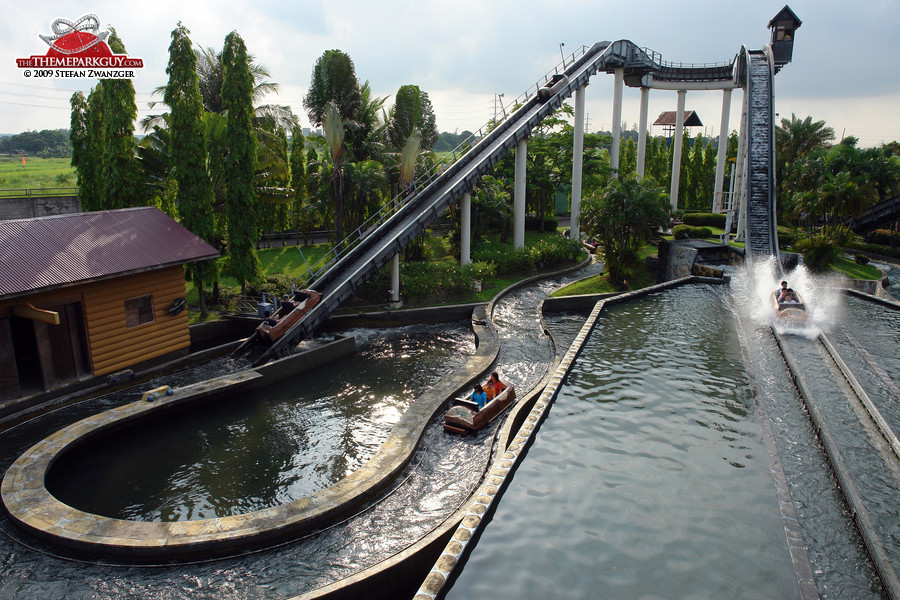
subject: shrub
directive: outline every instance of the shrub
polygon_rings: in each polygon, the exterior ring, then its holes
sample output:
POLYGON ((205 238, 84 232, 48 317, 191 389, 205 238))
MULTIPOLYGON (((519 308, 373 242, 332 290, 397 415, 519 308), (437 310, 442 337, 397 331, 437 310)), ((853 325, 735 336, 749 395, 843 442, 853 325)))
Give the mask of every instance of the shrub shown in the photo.
MULTIPOLYGON (((544 232, 555 232, 558 227, 558 219, 554 216, 544 216, 544 232)), ((538 217, 531 215, 526 215, 525 220, 525 230, 538 231, 539 221, 538 217)))
POLYGON ((723 213, 687 213, 683 215, 682 220, 684 224, 700 227, 713 227, 724 228, 726 224, 726 215, 723 213))
POLYGON ((486 262, 494 264, 498 275, 533 272, 537 267, 548 268, 576 260, 581 254, 583 250, 579 242, 560 236, 552 236, 540 239, 537 244, 527 248, 517 250, 505 248, 489 250, 476 250, 473 254, 473 260, 486 262))
POLYGON ((890 246, 867 243, 855 242, 848 244, 848 247, 871 254, 877 254, 900 258, 900 247, 892 247, 890 246))
POLYGON ((874 231, 870 232, 865 235, 865 241, 870 244, 876 244, 890 246, 897 246, 900 241, 900 235, 896 234, 889 230, 885 229, 879 229, 874 231))
POLYGON ((521 273, 533 271, 537 263, 535 256, 528 248, 523 249, 513 250, 498 249, 492 250, 479 250, 472 253, 473 260, 495 264, 497 275, 505 275, 513 273, 521 273))
POLYGON ((673 228, 673 238, 676 240, 684 239, 685 235, 694 239, 701 239, 714 237, 712 231, 706 227, 697 227, 690 225, 683 224, 677 225, 673 228))
MULTIPOLYGON (((411 300, 439 300, 471 297, 473 280, 484 280, 497 276, 494 265, 482 262, 474 262, 468 265, 461 265, 450 263, 402 262, 400 273, 402 295, 411 300)), ((376 303, 385 301, 390 287, 390 267, 382 269, 359 290, 357 296, 367 302, 376 303)))
POLYGON ((777 234, 779 248, 787 248, 793 245, 796 240, 796 236, 793 232, 779 228, 777 234))
POLYGON ((869 258, 863 254, 856 254, 854 258, 854 259, 856 263, 861 265, 865 265, 869 263, 869 258))
POLYGON ((840 257, 842 250, 830 239, 826 236, 821 234, 817 234, 797 241, 793 247, 802 254, 804 259, 804 263, 812 270, 821 272, 826 270, 840 257))
POLYGON ((292 276, 282 273, 276 273, 267 276, 262 280, 248 284, 248 295, 259 295, 264 293, 268 296, 278 296, 279 298, 291 291, 291 286, 294 280, 292 276))

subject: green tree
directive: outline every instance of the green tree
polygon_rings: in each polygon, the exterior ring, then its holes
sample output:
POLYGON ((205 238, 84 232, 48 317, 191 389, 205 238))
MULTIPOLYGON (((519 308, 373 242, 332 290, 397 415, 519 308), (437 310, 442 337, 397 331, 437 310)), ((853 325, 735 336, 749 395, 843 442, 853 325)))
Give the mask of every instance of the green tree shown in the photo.
MULTIPOLYGON (((170 108, 169 123, 171 169, 177 182, 176 203, 182 225, 207 242, 213 242, 215 230, 213 215, 213 188, 207 169, 207 155, 203 117, 204 110, 196 67, 196 59, 189 36, 189 31, 179 22, 177 28, 172 31, 167 72, 169 79, 165 90, 164 101, 170 108)), ((208 313, 203 284, 211 281, 215 268, 214 261, 204 261, 189 266, 188 270, 198 290, 201 317, 205 319, 208 313)))
POLYGON ((706 198, 702 196, 702 181, 704 176, 703 169, 703 146, 704 146, 702 134, 698 133, 691 149, 688 164, 682 164, 682 176, 686 178, 685 184, 686 196, 686 207, 692 210, 702 210, 706 207, 706 198))
POLYGON ((701 205, 702 210, 711 209, 713 200, 716 174, 717 160, 717 148, 713 147, 712 143, 707 143, 703 153, 703 158, 701 168, 701 178, 699 186, 699 193, 702 204, 701 205))
POLYGON ((344 215, 344 224, 348 230, 355 230, 368 218, 380 208, 390 189, 390 185, 382 164, 374 159, 344 164, 344 181, 346 201, 344 215))
POLYGON ((658 136, 649 140, 647 144, 648 150, 646 159, 645 176, 652 178, 663 186, 669 186, 671 174, 671 166, 666 137, 658 136))
POLYGON ((877 192, 878 196, 877 201, 883 201, 890 197, 896 196, 900 187, 900 159, 887 144, 879 148, 870 148, 862 151, 861 160, 867 179, 877 192))
POLYGON ((620 158, 619 175, 623 177, 635 172, 637 164, 637 150, 634 138, 628 137, 622 145, 622 149, 620 158))
POLYGON ((343 164, 345 127, 338 106, 333 102, 329 102, 326 111, 323 127, 331 161, 331 185, 334 204, 334 217, 335 239, 338 244, 343 241, 343 164))
POLYGON ((260 274, 260 263, 253 243, 258 234, 255 182, 257 140, 253 127, 253 108, 252 103, 253 81, 245 44, 235 31, 226 36, 222 60, 223 68, 222 99, 227 113, 227 156, 225 161, 226 187, 226 207, 229 256, 229 270, 241 283, 241 291, 245 296, 247 282, 257 281, 260 274))
MULTIPOLYGON (((102 104, 103 140, 102 164, 101 169, 104 195, 103 208, 122 208, 141 205, 145 197, 142 191, 143 178, 136 156, 136 144, 134 136, 134 121, 137 115, 134 86, 131 79, 106 79, 99 83, 102 104)), ((125 47, 113 28, 110 28, 109 47, 115 54, 126 54, 125 47)))
MULTIPOLYGON (((791 199, 795 193, 806 191, 800 188, 800 181, 803 177, 802 166, 804 159, 821 150, 827 149, 835 137, 834 130, 826 125, 824 121, 813 121, 811 115, 801 120, 793 112, 790 119, 782 119, 780 125, 775 127, 776 179, 776 192, 778 198, 791 199)), ((792 204, 788 202, 784 208, 790 210, 792 204)))
POLYGON ((668 225, 668 209, 664 192, 651 178, 642 179, 634 174, 620 180, 613 180, 599 193, 587 199, 583 206, 583 223, 586 231, 599 239, 604 248, 604 257, 611 280, 616 284, 621 284, 634 275, 641 264, 640 251, 656 229, 668 225))
POLYGON ((386 98, 375 96, 372 92, 370 84, 367 80, 360 87, 360 102, 358 110, 350 117, 344 117, 346 132, 345 144, 350 155, 350 161, 355 162, 370 160, 381 160, 385 153, 385 146, 383 140, 384 123, 380 117, 386 98))
POLYGON ((342 119, 356 119, 362 100, 359 83, 353 62, 349 56, 340 50, 328 50, 318 59, 314 67, 309 90, 303 101, 303 105, 307 110, 310 121, 315 126, 323 126, 329 101, 335 104, 342 119))
POLYGON ((397 150, 401 149, 414 130, 419 130, 421 149, 428 150, 433 148, 438 138, 438 134, 434 112, 428 94, 415 85, 404 85, 399 88, 395 96, 395 102, 388 114, 388 121, 385 134, 388 142, 391 147, 397 150))
MULTIPOLYGON (((688 128, 684 128, 681 149, 680 169, 679 178, 679 187, 677 191, 678 197, 677 207, 687 206, 687 195, 689 191, 690 181, 690 156, 691 142, 688 128)), ((673 141, 672 148, 674 153, 674 139, 673 141)))
POLYGON ((81 91, 77 91, 72 95, 71 102, 70 140, 72 145, 72 152, 71 163, 76 172, 79 205, 82 211, 89 211, 98 209, 100 205, 98 201, 102 195, 102 182, 99 169, 100 156, 94 136, 101 132, 92 130, 89 123, 90 113, 90 108, 87 100, 81 91))

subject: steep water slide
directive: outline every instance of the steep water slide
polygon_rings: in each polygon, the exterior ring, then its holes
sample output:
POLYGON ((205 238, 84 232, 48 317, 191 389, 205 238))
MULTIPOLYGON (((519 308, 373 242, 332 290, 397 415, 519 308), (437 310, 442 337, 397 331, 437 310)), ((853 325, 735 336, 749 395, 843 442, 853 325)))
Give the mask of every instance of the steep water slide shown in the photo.
POLYGON ((749 51, 744 46, 739 54, 735 71, 736 83, 743 84, 745 96, 745 108, 741 130, 745 133, 743 141, 745 152, 742 198, 743 220, 746 226, 745 245, 745 259, 749 261, 764 260, 771 256, 779 257, 776 224, 775 201, 775 168, 773 82, 775 67, 770 49, 749 51))
POLYGON ((314 288, 323 295, 319 304, 281 338, 271 344, 257 333, 246 340, 234 353, 256 365, 275 357, 284 355, 303 338, 311 334, 341 304, 354 296, 356 290, 437 219, 450 204, 474 188, 480 178, 557 108, 606 63, 626 60, 617 53, 635 48, 630 42, 599 42, 588 49, 562 72, 550 75, 526 92, 520 107, 479 140, 415 194, 402 202, 396 201, 368 224, 341 249, 337 249, 331 262, 305 282, 301 287, 314 288))
POLYGON ((664 62, 659 54, 626 40, 599 42, 575 55, 526 91, 514 103, 518 107, 486 134, 453 153, 454 162, 439 167, 416 183, 414 194, 404 199, 397 198, 329 253, 330 260, 298 286, 315 289, 323 295, 321 301, 282 337, 273 343, 254 333, 233 353, 257 365, 286 354, 302 339, 307 337, 381 268, 441 216, 450 204, 474 189, 480 178, 577 90, 588 83, 590 77, 600 71, 608 73, 623 68, 626 85, 639 87, 647 81, 690 82, 735 80, 737 85, 746 86, 752 96, 749 129, 748 210, 749 247, 753 257, 777 253, 774 224, 774 168, 771 57, 764 51, 742 51, 733 61, 710 65, 688 65, 664 62))

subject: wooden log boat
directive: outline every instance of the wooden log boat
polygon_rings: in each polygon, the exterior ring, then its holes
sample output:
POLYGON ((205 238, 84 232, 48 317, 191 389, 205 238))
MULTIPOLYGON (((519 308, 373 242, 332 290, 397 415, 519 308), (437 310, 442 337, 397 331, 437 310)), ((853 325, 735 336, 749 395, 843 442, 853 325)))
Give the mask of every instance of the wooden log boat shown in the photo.
POLYGON ((771 293, 770 298, 775 316, 779 321, 795 324, 802 324, 806 322, 808 315, 805 305, 799 295, 794 292, 794 297, 798 302, 780 302, 776 297, 777 291, 771 293))
POLYGON ((456 400, 445 416, 444 430, 448 432, 462 434, 481 429, 496 418, 509 406, 515 402, 516 398, 515 388, 511 383, 501 393, 486 404, 479 410, 477 404, 470 400, 456 400))
POLYGON ((283 304, 274 315, 270 316, 257 326, 256 331, 264 338, 273 342, 277 340, 321 301, 321 293, 309 289, 295 291, 291 298, 292 306, 283 304))

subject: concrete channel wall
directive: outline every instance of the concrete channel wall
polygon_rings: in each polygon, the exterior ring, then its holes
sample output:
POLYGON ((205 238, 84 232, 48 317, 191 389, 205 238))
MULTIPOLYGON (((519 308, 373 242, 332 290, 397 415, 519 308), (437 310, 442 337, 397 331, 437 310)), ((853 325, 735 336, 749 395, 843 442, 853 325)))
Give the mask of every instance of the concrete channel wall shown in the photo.
MULTIPOLYGON (((307 592, 291 600, 354 600, 359 598, 393 600, 397 598, 411 596, 457 530, 470 510, 467 503, 425 536, 389 559, 332 584, 307 592)), ((550 368, 543 380, 531 390, 526 392, 513 406, 502 426, 501 435, 497 448, 506 448, 511 431, 518 430, 521 420, 527 417, 527 411, 522 408, 532 406, 552 376, 554 368, 550 368)), ((577 271, 591 263, 589 258, 577 265, 554 273, 539 275, 513 284, 499 293, 483 312, 484 324, 494 329, 490 322, 496 303, 511 292, 541 280, 560 276, 577 271)), ((479 376, 470 379, 464 384, 463 390, 488 373, 493 365, 493 360, 479 376)), ((456 306, 434 309, 423 309, 422 317, 427 316, 434 310, 459 310, 456 306)), ((478 321, 477 317, 473 315, 473 322, 478 321)), ((556 363, 561 358, 557 354, 556 363)), ((489 468, 484 477, 489 475, 489 468)))
MULTIPOLYGON (((442 594, 455 577, 458 566, 462 564, 470 549, 470 542, 477 538, 482 527, 489 521, 499 499, 534 438, 535 433, 548 413, 561 385, 606 306, 629 301, 643 296, 689 283, 726 283, 721 279, 690 276, 639 290, 602 298, 595 298, 593 309, 575 339, 551 373, 547 383, 534 400, 521 403, 507 419, 502 438, 510 441, 491 466, 486 480, 472 496, 461 522, 416 593, 414 600, 433 600, 442 594), (517 427, 513 424, 517 422, 522 424, 517 427)), ((582 298, 575 303, 588 303, 588 298, 582 298)))

